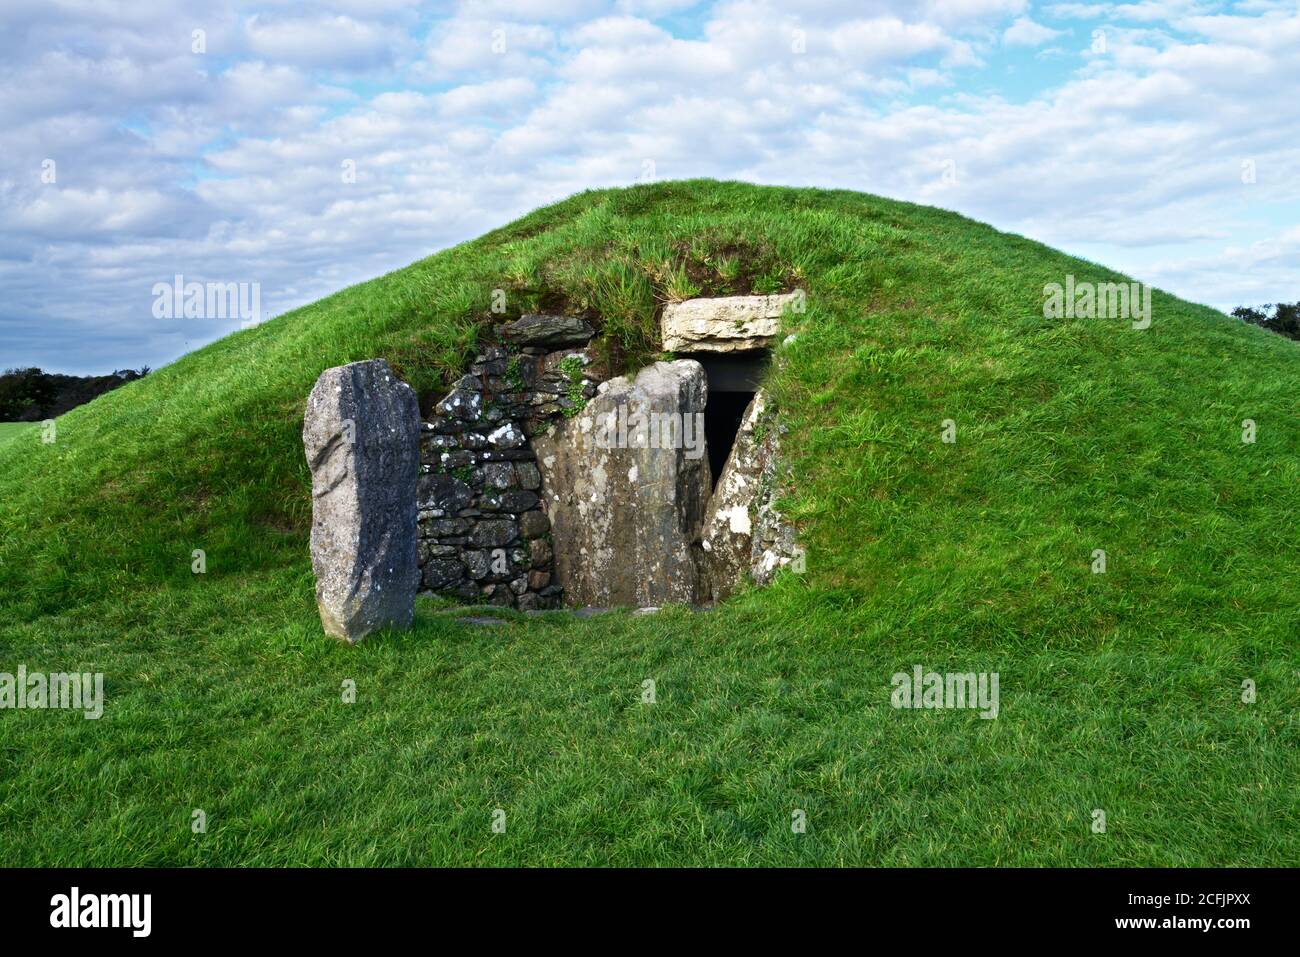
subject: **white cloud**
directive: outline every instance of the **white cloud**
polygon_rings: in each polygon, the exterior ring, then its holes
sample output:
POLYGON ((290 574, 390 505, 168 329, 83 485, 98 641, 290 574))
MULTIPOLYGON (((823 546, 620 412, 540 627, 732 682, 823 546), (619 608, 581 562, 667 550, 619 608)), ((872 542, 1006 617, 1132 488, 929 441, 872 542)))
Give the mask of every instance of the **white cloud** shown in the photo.
POLYGON ((395 49, 405 45, 405 37, 392 28, 342 15, 292 18, 254 14, 244 22, 251 52, 268 59, 319 67, 362 68, 380 66, 389 62, 395 49))
POLYGON ((1012 46, 1040 46, 1061 35, 1062 31, 1053 29, 1042 25, 1027 17, 1019 17, 1003 33, 1003 43, 1012 46))
POLYGON ((1300 15, 1256 3, 1258 14, 1216 15, 1190 3, 1048 8, 1049 24, 1082 14, 1108 24, 1105 54, 1071 50, 1054 64, 1074 71, 1056 85, 1004 69, 1002 46, 1040 47, 1061 32, 1035 21, 1018 0, 916 3, 899 0, 808 0, 795 12, 774 0, 464 3, 443 17, 407 0, 335 0, 329 14, 301 15, 291 4, 188 0, 120 5, 65 0, 0 12, 0 277, 0 342, 7 359, 83 371, 163 361, 231 329, 227 326, 160 327, 148 313, 150 285, 173 275, 261 281, 264 303, 273 313, 399 266, 583 188, 633 183, 650 160, 659 178, 706 176, 860 189, 947 207, 1111 264, 1184 295, 1224 305, 1292 297, 1299 242, 1285 215, 1300 211, 1299 83, 1300 15), (189 52, 193 25, 207 29, 208 54, 189 52), (57 183, 39 180, 45 158, 57 159, 57 183), (1254 164, 1256 183, 1240 182, 1244 161, 1254 164), (957 181, 941 176, 951 159, 957 181))
POLYGON ((476 116, 511 114, 519 112, 535 97, 537 89, 535 84, 527 78, 512 77, 480 84, 469 84, 452 89, 440 97, 440 109, 444 116, 472 119, 476 116))

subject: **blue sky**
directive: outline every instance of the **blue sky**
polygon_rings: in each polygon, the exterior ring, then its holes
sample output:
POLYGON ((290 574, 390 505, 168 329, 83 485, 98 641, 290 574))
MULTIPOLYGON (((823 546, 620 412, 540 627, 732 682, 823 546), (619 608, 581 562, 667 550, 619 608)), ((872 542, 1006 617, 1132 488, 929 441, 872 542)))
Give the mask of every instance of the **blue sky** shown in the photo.
POLYGON ((238 328, 238 321, 155 318, 152 287, 179 274, 192 281, 259 283, 264 317, 428 255, 582 189, 697 176, 854 189, 949 208, 1120 269, 1181 296, 1220 307, 1300 298, 1300 5, 1292 0, 1030 3, 1026 0, 813 0, 805 3, 554 0, 239 2, 220 0, 49 0, 0 10, 0 367, 28 365, 77 374, 163 363, 238 328), (350 159, 356 182, 340 175, 350 159))

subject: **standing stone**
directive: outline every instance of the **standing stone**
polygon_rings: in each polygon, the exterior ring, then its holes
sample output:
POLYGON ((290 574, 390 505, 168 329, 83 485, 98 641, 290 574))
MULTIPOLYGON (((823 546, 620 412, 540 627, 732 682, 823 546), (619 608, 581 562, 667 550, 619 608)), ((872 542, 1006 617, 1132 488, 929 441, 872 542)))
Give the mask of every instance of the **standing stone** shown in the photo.
POLYGON ((702 365, 692 360, 654 363, 631 377, 611 378, 577 416, 534 440, 554 545, 556 576, 569 604, 580 606, 643 606, 699 602, 703 596, 698 544, 711 482, 702 424, 708 388, 702 365), (677 440, 665 443, 665 421, 675 420, 677 440))
POLYGON ((325 632, 354 644, 373 631, 387 626, 410 628, 414 613, 414 600, 420 577, 417 549, 417 485, 419 474, 419 412, 415 390, 395 377, 384 360, 376 358, 323 371, 308 399, 302 434, 313 486, 312 565, 317 580, 316 595, 325 632))
POLYGON ((760 389, 745 410, 732 448, 708 505, 704 521, 701 544, 710 600, 717 602, 727 598, 750 572, 756 502, 766 457, 767 445, 759 440, 755 429, 766 408, 766 393, 760 389))

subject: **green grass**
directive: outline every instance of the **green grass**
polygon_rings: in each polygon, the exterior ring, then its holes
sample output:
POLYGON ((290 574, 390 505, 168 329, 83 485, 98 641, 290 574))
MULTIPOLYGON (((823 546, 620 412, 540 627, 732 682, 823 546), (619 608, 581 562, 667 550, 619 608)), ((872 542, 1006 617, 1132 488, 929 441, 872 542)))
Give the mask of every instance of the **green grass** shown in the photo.
POLYGON ((0 447, 2 447, 11 441, 25 430, 33 427, 33 423, 25 422, 0 422, 0 447))
POLYGON ((103 671, 107 703, 99 722, 69 712, 0 711, 0 861, 9 864, 477 864, 1288 865, 1300 860, 1300 576, 1300 399, 1297 344, 1157 291, 1152 328, 1138 332, 1121 320, 1044 320, 1044 283, 1122 278, 1105 269, 949 213, 859 194, 695 181, 580 194, 483 237, 218 342, 61 417, 56 444, 25 433, 0 446, 0 670, 103 671), (446 608, 423 602, 415 630, 341 648, 319 632, 307 552, 309 485, 299 434, 304 398, 322 368, 381 354, 425 393, 438 391, 489 324, 492 289, 506 289, 511 311, 564 307, 592 317, 613 364, 632 368, 657 352, 656 307, 668 296, 790 289, 809 291, 771 385, 790 431, 783 444, 797 482, 784 501, 808 548, 807 571, 708 611, 575 619, 564 613, 472 628, 446 608), (918 664, 935 671, 998 671, 1001 715, 891 709, 890 676, 918 664), (206 550, 207 575, 190 573, 194 548, 206 550), (1108 551, 1108 573, 1089 571, 1096 548, 1108 551), (1090 832, 1092 809, 1106 810, 1107 833, 1090 832), (208 813, 207 834, 191 833, 192 810, 208 813), (791 833, 792 810, 807 811, 807 833, 791 833), (944 419, 957 422, 957 444, 939 441, 944 419), (506 810, 506 834, 491 833, 494 808, 506 810), (1256 420, 1258 441, 1240 441, 1244 418, 1256 420), (657 703, 640 703, 644 680, 656 681, 657 703), (340 701, 346 679, 358 683, 356 704, 340 701), (1242 680, 1256 682, 1257 701, 1242 702, 1242 680))

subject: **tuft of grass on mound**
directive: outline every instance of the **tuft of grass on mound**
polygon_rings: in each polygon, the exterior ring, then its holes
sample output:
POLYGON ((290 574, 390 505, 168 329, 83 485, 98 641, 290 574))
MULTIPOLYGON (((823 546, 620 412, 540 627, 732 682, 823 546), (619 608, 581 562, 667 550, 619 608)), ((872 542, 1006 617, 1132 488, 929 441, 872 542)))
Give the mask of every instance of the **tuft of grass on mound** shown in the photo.
POLYGON ((1297 344, 1157 291, 1149 330, 1119 320, 1042 318, 1046 283, 1127 278, 948 212, 855 193, 691 181, 582 193, 486 235, 213 344, 58 418, 58 442, 43 446, 37 429, 0 440, 0 670, 103 671, 108 699, 98 722, 65 712, 0 711, 0 860, 16 864, 1180 864, 1289 864, 1300 856, 1298 687, 1300 616, 1300 400, 1297 344), (782 502, 808 548, 807 571, 702 614, 517 617, 496 628, 461 625, 454 612, 423 602, 416 630, 343 649, 320 634, 308 557, 309 479, 299 439, 304 398, 324 367, 382 355, 426 397, 437 394, 496 322, 535 308, 591 317, 610 366, 633 369, 658 353, 657 316, 665 300, 800 288, 809 294, 770 382, 789 432, 783 444, 795 481, 782 502), (926 670, 1000 673, 1001 715, 891 709, 891 674, 926 670), (506 291, 507 315, 491 315, 493 289, 506 291), (192 810, 207 811, 208 833, 191 833, 192 810), (490 832, 493 809, 506 810, 507 834, 490 832), (807 811, 808 833, 791 832, 793 810, 807 811), (207 574, 191 573, 192 550, 205 550, 207 574), (1107 812, 1107 833, 1090 832, 1095 808, 1107 812), (656 681, 657 703, 640 703, 644 680, 656 681), (1092 574, 1094 550, 1106 550, 1107 573, 1092 574), (358 683, 355 705, 340 700, 347 679, 358 683), (1256 442, 1242 442, 1243 419, 1256 422, 1256 442))

